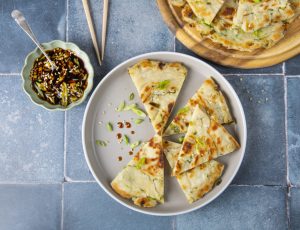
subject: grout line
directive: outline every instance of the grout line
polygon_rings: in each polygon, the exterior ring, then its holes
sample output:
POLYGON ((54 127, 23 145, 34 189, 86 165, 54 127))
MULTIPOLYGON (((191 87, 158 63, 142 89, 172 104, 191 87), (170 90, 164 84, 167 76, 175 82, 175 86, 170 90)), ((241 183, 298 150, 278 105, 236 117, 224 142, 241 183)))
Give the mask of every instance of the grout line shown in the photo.
POLYGON ((1 180, 0 185, 59 185, 63 183, 63 182, 46 181, 29 182, 18 181, 14 182, 16 181, 2 181, 1 180))
POLYGON ((64 184, 62 184, 62 189, 61 194, 62 192, 61 207, 61 230, 63 230, 64 218, 64 184))
POLYGON ((281 188, 282 187, 286 187, 286 185, 267 185, 251 184, 231 184, 228 186, 237 187, 277 187, 281 188))
POLYGON ((19 76, 22 74, 20 73, 0 73, 0 76, 19 76))
POLYGON ((286 74, 286 64, 287 63, 283 62, 282 68, 282 72, 285 76, 286 74))
POLYGON ((177 216, 176 214, 172 219, 171 226, 172 224, 172 230, 176 230, 177 216))
POLYGON ((267 76, 271 77, 276 76, 283 76, 283 74, 281 73, 259 73, 261 74, 255 73, 257 74, 253 73, 254 74, 250 73, 231 73, 233 74, 229 73, 220 73, 224 76, 254 76, 252 77, 261 76, 267 76))
POLYGON ((97 183, 97 181, 93 180, 95 181, 89 180, 72 180, 68 178, 67 179, 64 183, 97 183))
POLYGON ((286 75, 287 78, 300 78, 300 75, 286 75))
POLYGON ((68 24, 69 20, 68 22, 69 16, 69 0, 67 0, 66 3, 66 23, 65 34, 66 42, 70 41, 69 40, 69 22, 68 24))
POLYGON ((63 154, 64 162, 64 171, 63 169, 64 177, 64 181, 66 180, 67 174, 67 165, 66 163, 67 159, 66 161, 67 157, 67 111, 65 111, 64 118, 64 150, 63 154))
POLYGON ((286 144, 285 148, 286 158, 286 178, 287 186, 290 186, 291 184, 289 179, 289 175, 288 152, 288 125, 287 121, 288 115, 287 95, 287 79, 288 78, 284 77, 284 102, 285 120, 285 134, 286 144))
MULTIPOLYGON (((287 78, 285 75, 284 80, 284 101, 285 127, 285 138, 286 138, 285 142, 286 146, 285 145, 286 169, 286 181, 287 185, 286 202, 286 210, 287 224, 289 230, 290 228, 290 190, 291 184, 289 178, 289 166, 288 147, 288 125, 287 120, 288 114, 287 95, 287 78)), ((284 72, 285 74, 285 70, 284 68, 284 72)))

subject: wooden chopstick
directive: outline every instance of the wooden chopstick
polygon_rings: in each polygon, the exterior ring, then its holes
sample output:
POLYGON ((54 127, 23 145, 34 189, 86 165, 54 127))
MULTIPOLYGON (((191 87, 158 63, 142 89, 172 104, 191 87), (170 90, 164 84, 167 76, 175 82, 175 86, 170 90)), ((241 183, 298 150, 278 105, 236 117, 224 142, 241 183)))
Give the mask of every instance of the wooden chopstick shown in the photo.
POLYGON ((90 12, 88 1, 89 0, 82 0, 83 5, 87 21, 91 36, 92 40, 99 64, 100 65, 102 64, 101 59, 101 58, 98 46, 97 39, 93 23, 92 18, 90 12))
POLYGON ((107 24, 108 8, 109 7, 108 4, 108 0, 103 0, 103 10, 102 27, 102 38, 101 55, 101 59, 103 62, 105 50, 106 36, 107 24))

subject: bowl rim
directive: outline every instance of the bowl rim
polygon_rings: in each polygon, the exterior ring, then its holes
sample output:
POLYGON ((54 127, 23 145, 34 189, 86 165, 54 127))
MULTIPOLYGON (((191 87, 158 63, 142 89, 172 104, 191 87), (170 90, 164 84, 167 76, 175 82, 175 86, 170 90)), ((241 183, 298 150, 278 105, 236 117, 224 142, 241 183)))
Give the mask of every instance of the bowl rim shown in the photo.
POLYGON ((194 57, 189 55, 176 52, 164 51, 159 51, 157 52, 150 52, 135 56, 126 60, 115 67, 111 71, 107 73, 104 77, 98 84, 92 94, 86 106, 82 122, 82 143, 85 159, 87 163, 89 169, 98 184, 112 199, 116 201, 120 204, 134 211, 145 214, 155 216, 175 216, 192 212, 205 206, 214 200, 222 194, 228 187, 232 181, 235 177, 239 169, 244 158, 247 142, 247 126, 246 119, 243 107, 239 98, 235 90, 228 81, 220 72, 210 65, 203 61, 194 57), (139 60, 143 58, 148 59, 153 55, 173 55, 190 59, 200 62, 208 68, 212 69, 218 73, 224 79, 224 83, 229 87, 234 97, 237 98, 237 106, 241 112, 242 118, 241 124, 241 128, 244 134, 243 139, 240 139, 240 143, 245 143, 241 147, 241 157, 239 161, 235 170, 227 182, 219 192, 213 197, 209 200, 195 207, 182 211, 175 211, 171 213, 159 212, 152 212, 145 209, 140 209, 136 207, 129 205, 116 196, 114 196, 111 192, 107 190, 98 177, 92 166, 86 145, 85 143, 87 142, 85 134, 87 118, 90 105, 97 91, 108 78, 121 67, 135 60, 139 60))
POLYGON ((35 56, 39 52, 41 52, 37 46, 33 51, 28 53, 25 59, 24 64, 21 71, 22 85, 23 90, 34 104, 43 108, 49 111, 66 111, 74 107, 79 105, 84 102, 88 95, 91 91, 93 87, 94 70, 89 57, 86 52, 79 48, 79 46, 72 42, 68 42, 60 40, 51 40, 53 41, 41 43, 42 46, 48 46, 52 47, 51 49, 62 46, 65 46, 64 49, 70 49, 83 61, 84 65, 88 72, 88 76, 87 81, 88 81, 88 85, 84 92, 83 96, 78 100, 76 102, 70 103, 67 107, 63 107, 59 105, 53 105, 44 100, 38 98, 37 100, 33 98, 33 93, 35 93, 33 90, 29 92, 25 85, 30 79, 25 77, 25 72, 28 67, 31 71, 29 59, 31 56, 35 56))

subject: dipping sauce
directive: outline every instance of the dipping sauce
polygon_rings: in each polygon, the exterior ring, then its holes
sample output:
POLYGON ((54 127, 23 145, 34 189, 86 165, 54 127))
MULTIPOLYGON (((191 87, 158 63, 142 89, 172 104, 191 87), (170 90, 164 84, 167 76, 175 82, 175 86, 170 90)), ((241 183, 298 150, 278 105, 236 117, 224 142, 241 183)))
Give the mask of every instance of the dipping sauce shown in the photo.
POLYGON ((31 85, 33 89, 41 99, 45 100, 51 104, 57 105, 61 105, 65 107, 74 102, 78 100, 82 97, 87 86, 88 73, 84 66, 83 61, 78 57, 70 50, 65 50, 61 48, 55 48, 55 49, 46 51, 52 62, 54 62, 58 69, 51 71, 51 64, 47 60, 45 56, 43 55, 36 59, 32 68, 30 74, 31 85))

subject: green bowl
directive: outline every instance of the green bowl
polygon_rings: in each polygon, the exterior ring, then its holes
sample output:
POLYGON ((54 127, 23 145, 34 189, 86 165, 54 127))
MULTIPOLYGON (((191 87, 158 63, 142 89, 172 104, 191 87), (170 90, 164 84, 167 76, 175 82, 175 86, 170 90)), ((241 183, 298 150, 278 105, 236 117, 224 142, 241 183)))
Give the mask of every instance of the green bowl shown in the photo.
POLYGON ((88 80, 87 78, 88 83, 87 87, 84 92, 84 95, 77 101, 70 104, 66 107, 59 105, 54 105, 38 97, 37 93, 31 88, 30 72, 33 66, 34 61, 43 53, 37 48, 33 51, 29 53, 25 60, 25 63, 22 69, 23 88, 25 92, 30 98, 33 103, 46 109, 51 111, 56 110, 64 111, 74 107, 80 104, 84 101, 91 90, 93 85, 94 71, 89 59, 88 55, 83 51, 76 45, 74 43, 66 42, 58 40, 55 40, 48 43, 43 43, 42 45, 45 50, 50 50, 56 48, 70 49, 82 60, 86 69, 88 73, 88 80))

